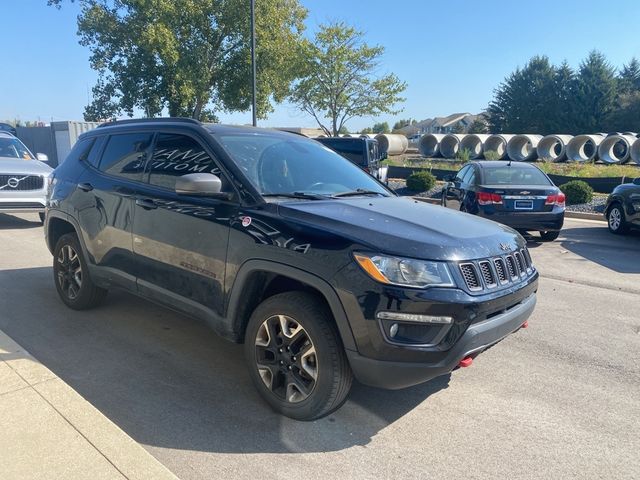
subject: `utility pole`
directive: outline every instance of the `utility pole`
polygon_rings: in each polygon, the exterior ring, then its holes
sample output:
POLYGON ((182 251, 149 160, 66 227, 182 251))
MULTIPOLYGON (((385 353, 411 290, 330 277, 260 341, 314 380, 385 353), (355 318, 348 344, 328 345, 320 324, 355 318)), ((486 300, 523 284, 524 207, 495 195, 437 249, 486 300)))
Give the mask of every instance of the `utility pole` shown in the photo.
POLYGON ((257 126, 257 96, 256 91, 257 87, 256 78, 256 66, 255 43, 255 0, 250 0, 251 31, 251 54, 252 76, 252 123, 254 127, 257 126))

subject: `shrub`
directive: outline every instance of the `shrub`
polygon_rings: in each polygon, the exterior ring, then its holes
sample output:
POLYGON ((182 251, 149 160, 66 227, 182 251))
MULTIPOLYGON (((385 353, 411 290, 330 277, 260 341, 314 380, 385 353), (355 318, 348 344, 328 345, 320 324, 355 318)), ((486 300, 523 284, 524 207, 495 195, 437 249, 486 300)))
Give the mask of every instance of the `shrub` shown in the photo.
POLYGON ((460 161, 465 162, 465 163, 469 161, 471 157, 471 150, 467 149, 461 149, 463 150, 458 150, 458 151, 455 158, 460 161))
POLYGON ((430 190, 435 185, 436 179, 434 175, 427 171, 421 171, 412 173, 408 178, 406 182, 407 188, 413 191, 420 192, 424 192, 430 190))
POLYGON ((566 197, 566 203, 570 205, 587 203, 591 201, 593 197, 593 190, 591 186, 582 180, 573 180, 564 184, 559 187, 566 197))
POLYGON ((497 151, 491 150, 484 152, 484 158, 487 160, 492 160, 492 161, 496 160, 500 160, 500 156, 497 151))

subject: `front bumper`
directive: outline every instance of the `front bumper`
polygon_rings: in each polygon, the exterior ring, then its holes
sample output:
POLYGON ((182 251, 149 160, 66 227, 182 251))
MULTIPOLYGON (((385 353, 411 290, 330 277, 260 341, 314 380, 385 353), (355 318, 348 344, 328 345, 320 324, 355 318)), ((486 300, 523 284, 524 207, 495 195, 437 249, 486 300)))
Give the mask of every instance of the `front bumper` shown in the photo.
POLYGON ((347 355, 356 378, 362 383, 376 387, 390 389, 400 389, 422 383, 454 370, 462 359, 469 356, 475 356, 520 328, 532 313, 536 304, 536 294, 533 293, 516 306, 505 313, 471 325, 453 347, 439 361, 432 363, 399 362, 379 360, 365 357, 353 351, 347 351, 347 355))
POLYGON ((502 224, 518 230, 533 231, 561 231, 564 220, 564 210, 547 212, 499 212, 487 213, 480 209, 478 215, 482 217, 502 224))

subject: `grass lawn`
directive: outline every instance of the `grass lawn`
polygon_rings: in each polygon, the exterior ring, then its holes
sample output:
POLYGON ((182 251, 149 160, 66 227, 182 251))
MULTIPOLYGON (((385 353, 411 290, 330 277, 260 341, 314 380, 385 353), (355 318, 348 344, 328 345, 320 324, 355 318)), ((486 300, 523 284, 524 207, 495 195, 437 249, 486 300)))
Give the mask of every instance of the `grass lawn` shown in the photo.
MULTIPOLYGON (((627 177, 631 178, 640 177, 640 166, 634 163, 623 165, 612 165, 588 163, 578 163, 574 162, 566 163, 536 162, 536 165, 548 174, 591 178, 602 177, 627 177)), ((431 168, 458 171, 465 163, 452 159, 446 159, 426 158, 415 155, 401 155, 388 158, 385 163, 389 165, 420 168, 431 168)))

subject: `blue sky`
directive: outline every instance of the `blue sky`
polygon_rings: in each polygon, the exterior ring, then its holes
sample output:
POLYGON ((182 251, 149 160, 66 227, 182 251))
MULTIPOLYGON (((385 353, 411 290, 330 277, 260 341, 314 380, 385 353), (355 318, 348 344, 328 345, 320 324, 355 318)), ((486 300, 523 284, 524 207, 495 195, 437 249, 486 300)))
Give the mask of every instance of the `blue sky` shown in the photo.
MULTIPOLYGON (((491 98, 493 90, 510 72, 536 54, 546 54, 556 64, 565 59, 574 67, 594 48, 603 52, 614 66, 620 67, 634 56, 640 58, 640 0, 614 0, 607 2, 587 0, 510 0, 409 0, 401 1, 300 0, 309 11, 308 32, 312 33, 321 23, 333 20, 345 20, 363 30, 369 43, 383 45, 386 49, 382 70, 394 73, 408 83, 403 112, 397 116, 385 116, 378 119, 366 118, 352 120, 347 126, 352 130, 360 129, 382 119, 391 122, 398 117, 425 118, 463 111, 475 113, 484 109, 491 98)), ((77 5, 67 3, 60 11, 46 5, 46 0, 0 0, 2 27, 0 31, 3 65, 0 77, 0 119, 44 120, 80 120, 96 75, 88 66, 89 49, 79 45, 76 30, 77 5)), ((314 126, 313 120, 301 114, 292 106, 282 105, 266 120, 259 123, 264 126, 314 126)), ((220 114, 222 121, 232 123, 250 123, 251 113, 220 114)))

